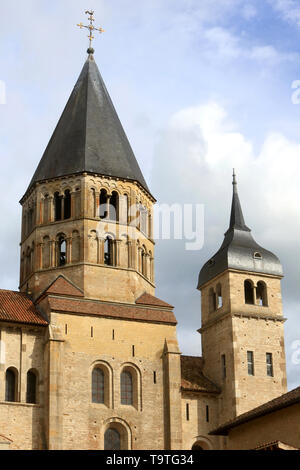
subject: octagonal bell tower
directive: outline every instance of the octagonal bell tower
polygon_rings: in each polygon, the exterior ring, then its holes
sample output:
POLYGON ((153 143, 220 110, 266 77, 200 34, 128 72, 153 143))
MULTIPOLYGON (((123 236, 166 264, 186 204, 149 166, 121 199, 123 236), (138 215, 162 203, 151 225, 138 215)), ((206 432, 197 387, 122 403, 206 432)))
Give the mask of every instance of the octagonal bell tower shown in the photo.
POLYGON ((55 130, 21 203, 23 208, 21 250, 20 290, 30 292, 35 299, 61 274, 82 290, 86 298, 132 303, 144 292, 154 295, 154 243, 152 237, 152 219, 154 199, 149 190, 116 112, 94 59, 90 48, 89 54, 82 71, 55 130))

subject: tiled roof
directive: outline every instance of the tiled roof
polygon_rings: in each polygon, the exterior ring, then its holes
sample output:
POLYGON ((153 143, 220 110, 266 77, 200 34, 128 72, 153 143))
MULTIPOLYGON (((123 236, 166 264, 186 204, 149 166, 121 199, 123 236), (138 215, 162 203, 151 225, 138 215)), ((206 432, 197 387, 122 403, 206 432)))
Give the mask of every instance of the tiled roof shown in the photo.
POLYGON ((44 294, 54 294, 70 296, 75 297, 84 297, 84 295, 82 291, 63 276, 61 274, 44 292, 44 294))
POLYGON ((300 387, 299 387, 259 406, 245 413, 226 423, 215 430, 211 431, 210 434, 215 435, 226 435, 230 429, 238 426, 252 420, 281 409, 295 404, 300 403, 300 387))
POLYGON ((15 323, 30 324, 35 325, 47 326, 49 324, 47 322, 38 311, 31 300, 27 296, 26 294, 18 292, 5 290, 0 290, 0 321, 10 322, 15 323))
POLYGON ((152 295, 145 292, 145 293, 140 296, 136 301, 136 304, 146 305, 150 306, 154 306, 170 308, 174 308, 173 306, 152 295))
POLYGON ((300 449, 296 448, 295 447, 277 440, 278 441, 273 441, 268 443, 262 444, 261 444, 253 449, 255 450, 298 450, 300 449))
POLYGON ((93 315, 103 317, 107 317, 140 321, 160 323, 165 323, 175 325, 177 322, 173 312, 166 310, 162 310, 151 308, 145 308, 135 305, 112 304, 96 301, 89 300, 87 301, 49 296, 48 300, 51 311, 79 314, 80 315, 93 315))
POLYGON ((219 389, 214 383, 204 376, 202 371, 203 365, 203 361, 202 357, 186 356, 181 356, 181 387, 182 391, 199 392, 216 393, 220 393, 219 389))

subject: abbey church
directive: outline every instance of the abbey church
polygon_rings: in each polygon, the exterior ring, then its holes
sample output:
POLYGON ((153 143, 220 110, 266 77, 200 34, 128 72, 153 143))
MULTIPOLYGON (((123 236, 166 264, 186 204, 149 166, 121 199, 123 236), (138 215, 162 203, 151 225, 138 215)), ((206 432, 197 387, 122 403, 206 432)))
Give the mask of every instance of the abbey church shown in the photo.
POLYGON ((201 293, 201 319, 202 357, 184 356, 179 348, 176 333, 176 319, 173 306, 155 296, 153 208, 156 201, 146 183, 95 62, 93 50, 89 48, 87 60, 43 156, 21 201, 22 211, 21 256, 19 292, 0 290, 0 449, 23 450, 165 450, 290 449, 300 448, 300 388, 287 393, 284 339, 284 320, 281 298, 282 265, 275 255, 257 244, 245 222, 238 194, 236 176, 233 177, 233 196, 229 226, 221 247, 200 270, 197 287, 201 293))

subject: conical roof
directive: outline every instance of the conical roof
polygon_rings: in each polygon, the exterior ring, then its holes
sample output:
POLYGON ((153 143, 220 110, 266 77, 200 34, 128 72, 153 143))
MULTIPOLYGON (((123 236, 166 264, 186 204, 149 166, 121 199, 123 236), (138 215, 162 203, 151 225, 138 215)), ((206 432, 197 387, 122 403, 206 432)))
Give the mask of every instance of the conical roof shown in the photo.
POLYGON ((223 244, 217 252, 209 261, 205 263, 199 274, 198 285, 198 290, 207 282, 226 270, 231 269, 272 275, 277 276, 283 276, 282 266, 279 260, 274 254, 258 245, 251 234, 251 230, 246 226, 238 194, 235 172, 233 175, 233 194, 230 221, 229 228, 225 234, 223 244))
POLYGON ((31 181, 29 188, 36 182, 84 172, 93 173, 136 181, 141 184, 146 191, 150 193, 110 97, 92 54, 89 54, 78 80, 35 173, 31 181))

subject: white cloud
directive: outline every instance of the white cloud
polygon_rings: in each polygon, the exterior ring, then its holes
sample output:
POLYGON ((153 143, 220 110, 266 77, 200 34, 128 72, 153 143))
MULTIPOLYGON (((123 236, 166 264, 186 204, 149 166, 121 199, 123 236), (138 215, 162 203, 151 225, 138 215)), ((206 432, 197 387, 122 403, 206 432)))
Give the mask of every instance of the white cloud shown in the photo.
POLYGON ((162 276, 163 282, 178 286, 172 300, 176 307, 179 335, 182 351, 196 351, 200 340, 196 335, 186 335, 187 323, 192 328, 199 327, 200 319, 200 306, 196 305, 199 295, 195 290, 197 275, 202 265, 220 246, 223 240, 223 234, 228 227, 231 199, 231 180, 232 168, 236 168, 240 197, 247 225, 252 229, 253 235, 258 243, 277 254, 283 264, 287 280, 283 281, 284 291, 289 293, 287 297, 283 296, 285 313, 289 320, 285 326, 286 330, 287 364, 293 375, 291 382, 295 387, 294 369, 288 350, 293 340, 298 339, 296 327, 298 320, 298 313, 292 304, 298 300, 298 280, 300 276, 300 266, 294 261, 300 252, 300 213, 299 192, 300 170, 300 143, 291 141, 280 133, 269 132, 259 152, 255 154, 253 144, 240 131, 238 125, 231 120, 224 108, 214 101, 204 105, 184 109, 173 115, 157 149, 154 179, 158 182, 155 194, 159 201, 204 203, 206 212, 205 245, 202 251, 192 259, 184 249, 184 240, 181 245, 170 241, 166 256, 162 251, 158 261, 161 271, 165 271, 166 279, 162 276), (185 305, 189 297, 189 308, 185 305))
POLYGON ((298 1, 292 0, 268 0, 268 1, 274 9, 280 13, 283 19, 294 23, 300 26, 300 6, 298 1))
POLYGON ((241 11, 242 15, 246 20, 250 20, 257 16, 257 12, 256 8, 252 5, 250 4, 246 4, 242 9, 241 11))
POLYGON ((219 60, 231 60, 244 59, 256 61, 265 66, 275 66, 286 61, 293 62, 299 59, 299 54, 282 52, 278 50, 272 45, 264 45, 252 46, 241 36, 235 35, 229 30, 222 27, 213 27, 205 30, 203 35, 207 44, 206 57, 213 61, 217 58, 219 60))
MULTIPOLYGON (((242 51, 240 44, 240 39, 234 35, 228 30, 221 27, 214 27, 208 29, 204 32, 204 36, 208 43, 214 47, 216 53, 226 58, 236 58, 241 55, 242 51)), ((209 51, 210 54, 215 51, 209 51)))

